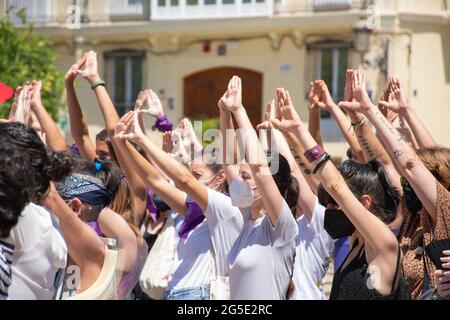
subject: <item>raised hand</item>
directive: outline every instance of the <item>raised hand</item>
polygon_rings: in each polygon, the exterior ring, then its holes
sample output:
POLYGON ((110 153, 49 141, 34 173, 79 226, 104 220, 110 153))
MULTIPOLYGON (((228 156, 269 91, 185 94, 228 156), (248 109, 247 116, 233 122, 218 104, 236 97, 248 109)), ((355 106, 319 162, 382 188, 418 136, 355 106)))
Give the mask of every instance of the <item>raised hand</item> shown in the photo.
POLYGON ((392 77, 390 80, 390 102, 389 99, 383 101, 379 101, 379 105, 392 111, 396 113, 402 113, 406 112, 409 107, 409 103, 407 99, 402 85, 398 78, 392 77))
MULTIPOLYGON (((351 76, 351 84, 353 96, 353 101, 344 101, 339 104, 340 107, 350 111, 358 112, 362 112, 368 109, 372 104, 367 92, 366 87, 366 76, 364 72, 358 70, 354 70, 351 76)), ((349 78, 350 74, 347 75, 349 78)))
POLYGON ((12 108, 9 117, 8 121, 14 122, 16 117, 17 109, 19 101, 23 87, 21 86, 20 86, 16 88, 13 101, 12 108))
POLYGON ((139 110, 139 112, 145 113, 157 118, 164 116, 164 111, 163 106, 158 96, 154 91, 150 90, 145 90, 140 93, 137 101, 136 102, 136 110, 139 110))
POLYGON ((236 76, 234 76, 230 81, 226 95, 224 95, 219 103, 219 106, 221 106, 226 110, 232 112, 236 111, 240 108, 242 107, 242 82, 240 78, 236 76))
POLYGON ((277 116, 277 111, 276 100, 272 100, 267 104, 266 108, 265 117, 263 122, 257 126, 257 130, 261 130, 274 128, 272 123, 271 120, 276 118, 277 116))
POLYGON ((42 104, 41 98, 42 82, 43 81, 39 81, 33 80, 31 84, 31 90, 32 88, 31 94, 32 92, 31 103, 31 108, 33 108, 42 104))
POLYGON ((171 155, 175 160, 183 164, 189 163, 190 159, 190 157, 186 150, 185 145, 183 141, 183 139, 179 130, 176 130, 172 132, 172 136, 173 148, 171 155))
POLYGON ((318 104, 320 99, 315 90, 315 82, 311 82, 310 84, 310 88, 308 97, 309 105, 308 103, 308 108, 310 111, 315 110, 316 110, 319 108, 318 104))
POLYGON ((87 59, 88 55, 88 53, 85 53, 81 59, 75 64, 71 66, 71 67, 68 71, 65 76, 65 84, 68 85, 73 85, 74 82, 79 73, 80 70, 84 65, 87 59))
POLYGON ((314 93, 315 99, 317 99, 316 103, 318 107, 329 112, 330 112, 330 110, 331 106, 335 105, 335 102, 334 102, 332 97, 326 84, 323 80, 318 80, 314 82, 314 93))
POLYGON ((288 132, 295 132, 301 125, 301 120, 292 103, 292 101, 288 91, 283 88, 279 88, 277 91, 277 105, 279 113, 281 117, 281 120, 277 118, 270 120, 274 127, 280 130, 288 132))
POLYGON ((163 151, 171 155, 174 147, 174 144, 172 140, 172 132, 164 132, 163 135, 163 148, 162 146, 163 151))
POLYGON ((191 146, 193 145, 196 151, 198 150, 202 150, 203 148, 202 144, 199 141, 196 134, 191 121, 187 118, 186 118, 181 121, 183 129, 182 132, 183 133, 182 137, 184 141, 184 145, 189 147, 188 148, 187 150, 191 150, 191 146))
POLYGON ((353 100, 353 99, 352 80, 354 71, 353 69, 348 69, 346 72, 346 82, 344 90, 344 101, 348 102, 352 102, 353 100))
POLYGON ((123 140, 121 141, 128 140, 137 144, 142 144, 145 137, 145 135, 139 125, 138 113, 131 111, 122 117, 116 126, 115 131, 115 135, 116 139, 123 140))
POLYGON ((28 125, 30 117, 31 109, 31 105, 32 87, 28 84, 24 86, 17 88, 14 100, 13 105, 9 118, 10 122, 19 122, 28 125))
POLYGON ((79 74, 86 80, 91 84, 99 80, 100 80, 98 69, 97 55, 98 54, 93 51, 89 51, 87 54, 85 64, 84 62, 85 69, 83 70, 77 70, 78 75, 79 74))

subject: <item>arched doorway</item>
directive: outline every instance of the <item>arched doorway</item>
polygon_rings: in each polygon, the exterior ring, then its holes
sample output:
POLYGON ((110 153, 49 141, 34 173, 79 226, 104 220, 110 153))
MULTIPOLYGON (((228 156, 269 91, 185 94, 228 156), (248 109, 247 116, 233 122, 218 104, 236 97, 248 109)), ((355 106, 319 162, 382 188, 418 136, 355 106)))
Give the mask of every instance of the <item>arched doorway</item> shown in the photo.
POLYGON ((243 87, 243 102, 252 123, 255 126, 261 122, 262 100, 262 83, 263 77, 261 73, 246 69, 233 67, 220 67, 202 71, 185 77, 184 82, 184 112, 186 117, 193 118, 219 118, 219 113, 217 103, 227 89, 230 79, 235 75, 242 77, 243 87))

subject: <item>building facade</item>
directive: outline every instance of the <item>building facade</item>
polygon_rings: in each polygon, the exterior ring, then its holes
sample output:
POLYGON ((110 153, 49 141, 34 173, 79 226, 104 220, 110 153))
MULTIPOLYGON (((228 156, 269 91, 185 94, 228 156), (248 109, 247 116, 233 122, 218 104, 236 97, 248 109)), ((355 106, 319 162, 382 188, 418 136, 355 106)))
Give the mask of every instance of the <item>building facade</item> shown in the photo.
MULTIPOLYGON (((186 116, 196 119, 218 118, 217 103, 233 74, 241 75, 244 82, 244 103, 254 124, 261 120, 266 102, 273 98, 277 87, 282 86, 288 88, 302 119, 308 121, 307 96, 309 83, 315 79, 325 79, 336 101, 342 98, 346 68, 362 68, 368 73, 368 88, 374 99, 379 96, 389 75, 398 75, 406 87, 411 103, 439 143, 448 146, 450 132, 450 0, 149 0, 0 0, 0 11, 20 26, 20 21, 15 14, 18 9, 26 7, 28 20, 35 23, 39 32, 51 38, 54 47, 59 54, 58 65, 65 72, 87 49, 99 52, 100 73, 106 81, 116 106, 121 114, 133 108, 135 99, 141 89, 150 88, 159 93, 172 120, 177 121, 186 116), (8 10, 13 5, 16 9, 8 10)), ((91 133, 97 133, 103 126, 103 121, 94 96, 86 84, 79 82, 78 87, 80 102, 91 126, 91 133)), ((345 159, 346 146, 334 120, 323 114, 322 129, 327 148, 337 158, 345 159)))

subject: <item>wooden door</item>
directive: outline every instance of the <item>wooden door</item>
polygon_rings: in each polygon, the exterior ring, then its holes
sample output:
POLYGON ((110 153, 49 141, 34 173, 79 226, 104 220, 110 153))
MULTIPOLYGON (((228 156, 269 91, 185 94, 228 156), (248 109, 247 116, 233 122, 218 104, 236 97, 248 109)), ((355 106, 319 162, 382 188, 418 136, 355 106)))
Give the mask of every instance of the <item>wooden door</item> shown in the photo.
POLYGON ((202 71, 188 76, 184 80, 184 113, 187 118, 219 118, 219 111, 217 105, 219 100, 227 89, 229 82, 234 75, 241 77, 243 85, 243 102, 252 123, 255 126, 261 122, 262 116, 262 74, 257 72, 246 69, 230 67, 222 67, 202 71))

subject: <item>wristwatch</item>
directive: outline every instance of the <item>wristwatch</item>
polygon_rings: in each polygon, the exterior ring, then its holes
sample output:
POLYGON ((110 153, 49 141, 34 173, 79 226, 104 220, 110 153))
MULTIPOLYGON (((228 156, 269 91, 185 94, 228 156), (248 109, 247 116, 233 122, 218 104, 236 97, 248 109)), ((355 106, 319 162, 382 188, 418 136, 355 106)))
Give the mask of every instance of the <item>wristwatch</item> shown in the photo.
POLYGON ((93 84, 92 82, 91 89, 94 90, 99 86, 105 86, 106 84, 107 83, 103 80, 97 80, 99 81, 95 81, 93 84))

